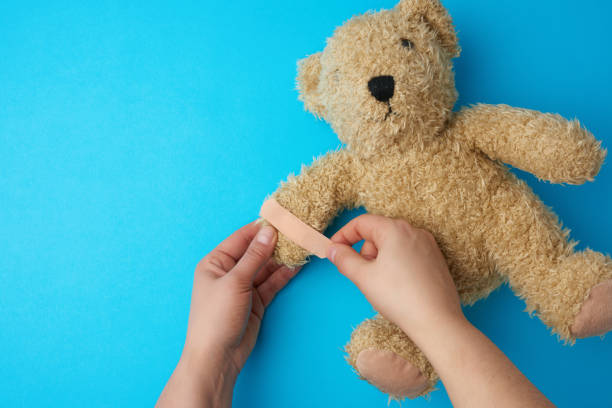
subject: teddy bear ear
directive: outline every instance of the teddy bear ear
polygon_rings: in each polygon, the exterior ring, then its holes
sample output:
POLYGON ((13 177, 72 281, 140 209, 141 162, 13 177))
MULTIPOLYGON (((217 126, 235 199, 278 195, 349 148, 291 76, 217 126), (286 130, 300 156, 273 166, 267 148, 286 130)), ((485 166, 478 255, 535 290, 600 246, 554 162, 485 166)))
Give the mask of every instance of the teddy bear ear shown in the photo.
POLYGON ((299 92, 299 99, 303 101, 306 109, 319 117, 323 116, 324 108, 320 101, 320 93, 318 87, 320 79, 321 69, 321 52, 318 52, 298 61, 297 88, 299 92))
POLYGON ((425 21, 436 33, 442 46, 454 57, 458 56, 460 52, 458 41, 451 17, 439 0, 402 0, 397 4, 396 8, 410 18, 418 17, 425 21))

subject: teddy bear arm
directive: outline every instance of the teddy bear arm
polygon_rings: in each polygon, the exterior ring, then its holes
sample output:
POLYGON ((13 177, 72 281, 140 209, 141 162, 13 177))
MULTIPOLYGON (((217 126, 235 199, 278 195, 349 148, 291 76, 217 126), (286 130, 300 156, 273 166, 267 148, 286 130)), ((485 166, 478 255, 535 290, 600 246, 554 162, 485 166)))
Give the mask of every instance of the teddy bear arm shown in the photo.
MULTIPOLYGON (((337 151, 326 155, 316 160, 309 166, 303 166, 300 175, 289 177, 272 196, 285 208, 304 222, 322 233, 341 209, 354 207, 356 192, 354 179, 351 168, 351 159, 348 153, 344 151, 337 151)), ((274 257, 278 263, 293 266, 301 265, 305 263, 309 253, 280 233, 274 257)))
POLYGON ((479 104, 463 109, 457 113, 451 125, 458 138, 465 140, 469 146, 481 151, 494 160, 499 160, 522 170, 530 172, 539 178, 555 183, 581 184, 592 180, 599 171, 606 154, 599 141, 576 120, 568 120, 558 115, 502 105, 489 105, 479 104))

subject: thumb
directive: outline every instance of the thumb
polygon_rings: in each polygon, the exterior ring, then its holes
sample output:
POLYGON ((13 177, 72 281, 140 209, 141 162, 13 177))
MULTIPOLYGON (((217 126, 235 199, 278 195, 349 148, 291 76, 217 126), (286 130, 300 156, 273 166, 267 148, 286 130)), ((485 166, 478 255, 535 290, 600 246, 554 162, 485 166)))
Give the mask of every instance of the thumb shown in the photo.
POLYGON ((353 283, 358 284, 359 277, 363 269, 367 264, 369 262, 360 255, 350 246, 338 243, 332 243, 327 250, 327 257, 338 269, 341 273, 351 280, 353 283))
POLYGON ((252 285, 253 280, 259 269, 265 265, 272 255, 275 247, 277 235, 275 229, 270 226, 263 226, 257 233, 244 254, 228 275, 232 275, 240 281, 248 285, 252 285))

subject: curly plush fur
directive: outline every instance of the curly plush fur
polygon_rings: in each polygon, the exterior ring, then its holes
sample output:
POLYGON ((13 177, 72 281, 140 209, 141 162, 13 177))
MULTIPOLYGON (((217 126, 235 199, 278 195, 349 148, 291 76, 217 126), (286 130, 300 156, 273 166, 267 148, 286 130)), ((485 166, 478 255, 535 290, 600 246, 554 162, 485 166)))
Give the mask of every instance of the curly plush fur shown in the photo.
MULTIPOLYGON (((577 184, 594 179, 606 155, 599 142, 576 121, 569 121, 559 116, 502 105, 478 105, 452 112, 456 97, 452 60, 460 52, 450 16, 437 0, 403 0, 393 9, 354 17, 336 30, 324 50, 299 62, 298 87, 306 108, 329 123, 348 148, 325 154, 295 177, 291 177, 273 194, 279 203, 317 230, 323 231, 341 209, 362 206, 370 213, 402 218, 433 233, 445 256, 463 303, 471 303, 486 296, 505 280, 539 318, 565 340, 612 329, 612 290, 599 290, 589 306, 573 332, 572 326, 594 286, 612 280, 612 259, 594 251, 577 252, 556 217, 534 194, 528 186, 507 170, 502 161, 551 182, 577 184), (378 76, 393 76, 392 98, 385 102, 373 97, 367 81, 378 76), (592 310, 604 310, 599 317, 592 310)), ((349 363, 358 370, 357 359, 363 350, 391 351, 419 369, 427 381, 421 395, 433 389, 438 377, 424 355, 398 327, 379 316, 358 326, 346 348, 349 363)), ((284 265, 304 264, 309 254, 280 235, 275 253, 276 260, 284 265)), ((382 390, 389 387, 365 376, 382 390)))

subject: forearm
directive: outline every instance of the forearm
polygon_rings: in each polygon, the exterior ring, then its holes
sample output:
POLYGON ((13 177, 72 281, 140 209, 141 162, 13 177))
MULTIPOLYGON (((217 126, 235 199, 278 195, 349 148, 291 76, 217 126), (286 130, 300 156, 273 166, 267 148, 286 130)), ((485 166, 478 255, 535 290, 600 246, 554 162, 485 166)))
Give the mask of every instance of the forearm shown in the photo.
POLYGON ((419 331, 413 339, 426 355, 439 374, 455 407, 553 407, 552 403, 545 397, 491 341, 463 317, 441 320, 430 325, 429 329, 419 331))
POLYGON ((184 353, 171 376, 158 401, 156 406, 160 408, 169 407, 227 408, 231 407, 233 390, 238 373, 229 360, 218 353, 210 353, 210 357, 202 359, 189 356, 184 353))

